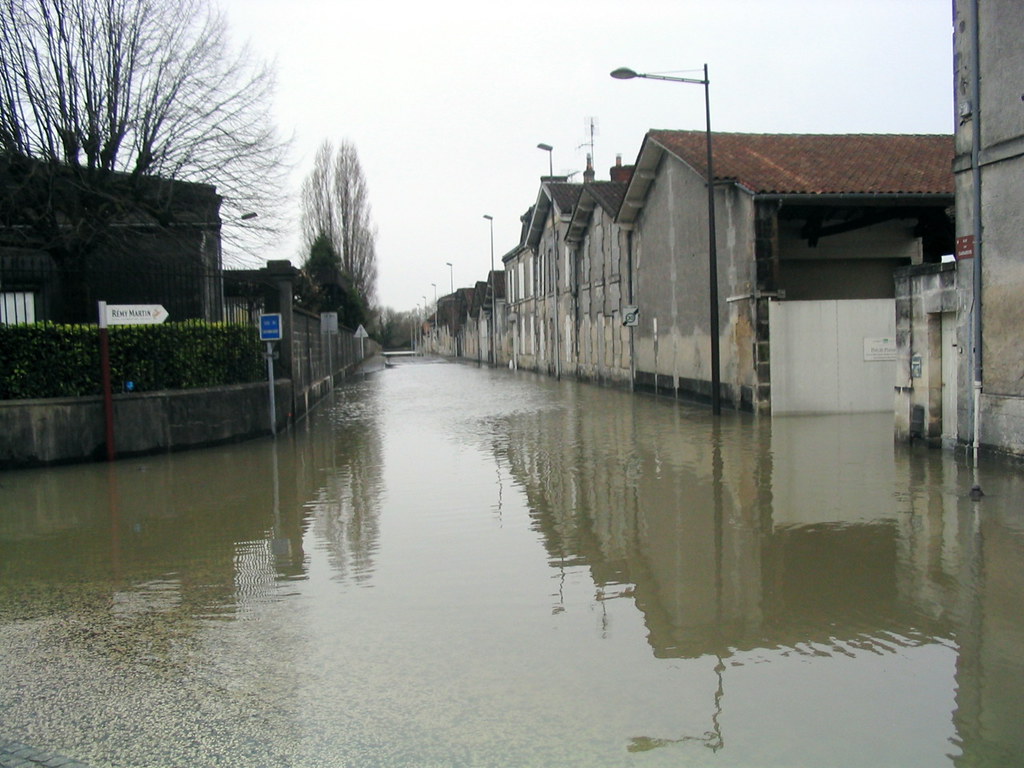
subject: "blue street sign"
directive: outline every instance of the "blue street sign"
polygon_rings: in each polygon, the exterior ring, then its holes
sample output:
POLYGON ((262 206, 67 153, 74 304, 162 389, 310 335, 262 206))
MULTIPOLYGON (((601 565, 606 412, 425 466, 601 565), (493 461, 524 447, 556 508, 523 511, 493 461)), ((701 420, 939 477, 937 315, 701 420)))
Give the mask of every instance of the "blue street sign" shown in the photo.
POLYGON ((280 313, 260 314, 260 341, 280 341, 282 337, 282 317, 280 313))

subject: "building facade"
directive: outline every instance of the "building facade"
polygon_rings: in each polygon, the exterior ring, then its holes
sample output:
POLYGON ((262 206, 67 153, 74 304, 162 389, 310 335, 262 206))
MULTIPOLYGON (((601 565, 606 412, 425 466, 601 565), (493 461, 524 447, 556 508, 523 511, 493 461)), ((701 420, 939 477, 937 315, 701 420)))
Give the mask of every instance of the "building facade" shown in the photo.
POLYGON ((717 292, 721 400, 730 407, 767 413, 853 413, 892 410, 896 372, 894 271, 914 263, 936 262, 952 250, 953 230, 946 210, 952 205, 951 136, 714 134, 716 287, 711 289, 709 212, 705 133, 690 131, 650 131, 645 138, 616 221, 632 233, 630 246, 639 322, 633 333, 635 382, 638 387, 691 398, 710 399, 713 390, 711 292, 717 292))
POLYGON ((956 185, 956 227, 959 247, 958 288, 961 293, 960 305, 967 316, 960 339, 965 357, 957 387, 959 394, 959 440, 1024 455, 1024 370, 1019 339, 1024 320, 1024 221, 1020 202, 1024 197, 1024 132, 1020 75, 1024 68, 1024 48, 1019 44, 1024 30, 1024 15, 1016 0, 954 0, 956 158, 954 166, 956 185))
MULTIPOLYGON (((600 383, 629 386, 632 379, 631 333, 626 315, 632 303, 632 286, 627 233, 615 221, 627 185, 625 181, 594 181, 591 175, 586 178, 566 230, 568 311, 571 321, 571 346, 566 351, 566 361, 577 378, 600 383)), ((619 165, 611 170, 614 179, 617 169, 628 179, 628 172, 619 165)))

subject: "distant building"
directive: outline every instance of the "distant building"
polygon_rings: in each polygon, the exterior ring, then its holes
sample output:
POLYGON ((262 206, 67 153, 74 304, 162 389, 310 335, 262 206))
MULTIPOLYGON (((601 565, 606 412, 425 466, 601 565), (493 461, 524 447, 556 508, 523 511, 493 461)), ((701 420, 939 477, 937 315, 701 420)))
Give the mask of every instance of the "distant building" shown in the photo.
POLYGON ((565 177, 542 177, 535 203, 523 218, 522 247, 503 257, 512 287, 509 309, 515 316, 510 328, 513 335, 514 366, 561 376, 566 370, 566 355, 572 344, 573 320, 567 278, 569 273, 568 252, 563 243, 566 231, 583 185, 569 182, 565 177))
POLYGON ((68 322, 96 322, 96 303, 163 303, 173 319, 198 318, 221 320, 221 199, 213 186, 151 177, 134 178, 126 174, 110 174, 103 184, 86 190, 76 182, 73 172, 40 171, 38 162, 1 157, 0 162, 0 324, 43 321, 68 322), (70 217, 67 213, 101 205, 107 206, 94 217, 70 217))
POLYGON ((630 328, 626 326, 625 310, 633 302, 628 240, 628 234, 614 221, 625 193, 631 169, 623 167, 620 160, 611 170, 612 181, 595 181, 589 168, 566 231, 568 309, 572 330, 565 356, 569 369, 579 379, 630 386, 632 355, 630 328))

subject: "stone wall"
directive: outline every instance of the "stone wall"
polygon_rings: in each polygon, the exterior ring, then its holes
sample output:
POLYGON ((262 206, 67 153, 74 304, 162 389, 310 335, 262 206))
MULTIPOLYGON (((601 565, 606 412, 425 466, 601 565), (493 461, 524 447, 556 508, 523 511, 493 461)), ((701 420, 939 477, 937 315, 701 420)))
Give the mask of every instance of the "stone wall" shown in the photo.
MULTIPOLYGON (((215 388, 114 395, 114 445, 118 457, 173 451, 227 443, 269 434, 269 392, 267 382, 215 388)), ((0 468, 24 467, 104 459, 106 452, 105 428, 102 397, 91 397, 0 401, 0 433, 6 437, 0 443, 0 468)), ((292 391, 291 380, 279 379, 274 383, 278 428, 288 425, 292 391)))
POLYGON ((941 447, 944 434, 950 440, 962 439, 961 424, 967 424, 968 413, 947 413, 947 419, 955 419, 955 423, 945 424, 943 420, 943 386, 956 388, 957 381, 943 381, 943 354, 957 354, 955 368, 957 379, 969 376, 966 356, 961 353, 967 346, 966 340, 969 330, 958 323, 955 338, 943 339, 942 318, 943 313, 953 313, 961 320, 966 316, 959 307, 962 297, 957 285, 958 272, 956 263, 916 265, 895 271, 897 368, 895 392, 895 438, 901 441, 920 440, 933 447, 941 447))

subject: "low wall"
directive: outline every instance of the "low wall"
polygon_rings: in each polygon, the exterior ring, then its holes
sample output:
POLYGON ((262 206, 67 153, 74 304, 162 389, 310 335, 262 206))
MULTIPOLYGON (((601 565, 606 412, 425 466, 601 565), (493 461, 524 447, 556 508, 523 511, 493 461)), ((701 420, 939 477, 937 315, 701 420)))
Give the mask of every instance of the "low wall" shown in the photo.
MULTIPOLYGON (((205 389, 167 391, 114 396, 114 443, 117 457, 155 453, 221 444, 270 434, 268 386, 266 382, 205 389)), ((0 401, 0 469, 104 459, 106 455, 105 430, 102 397, 0 401)), ((278 430, 289 423, 292 388, 291 380, 278 379, 275 384, 275 402, 278 430)))

